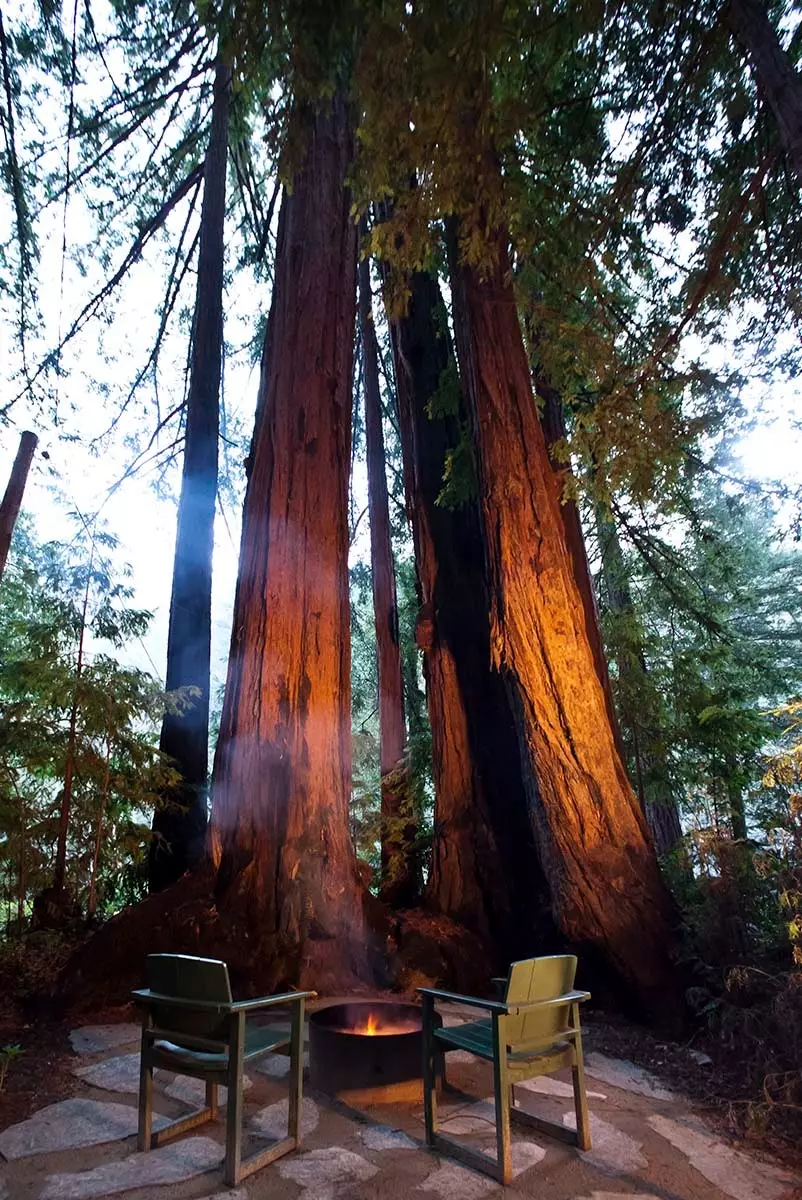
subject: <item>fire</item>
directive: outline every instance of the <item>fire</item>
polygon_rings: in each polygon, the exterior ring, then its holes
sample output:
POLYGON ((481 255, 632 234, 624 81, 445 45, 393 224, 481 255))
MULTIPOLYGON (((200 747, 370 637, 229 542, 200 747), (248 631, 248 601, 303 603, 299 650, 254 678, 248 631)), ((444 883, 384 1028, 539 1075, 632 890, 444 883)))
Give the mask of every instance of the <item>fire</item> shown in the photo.
POLYGON ((380 1032, 379 1021, 377 1015, 374 1011, 369 1011, 367 1016, 361 1024, 354 1026, 352 1032, 364 1036, 375 1036, 380 1032))

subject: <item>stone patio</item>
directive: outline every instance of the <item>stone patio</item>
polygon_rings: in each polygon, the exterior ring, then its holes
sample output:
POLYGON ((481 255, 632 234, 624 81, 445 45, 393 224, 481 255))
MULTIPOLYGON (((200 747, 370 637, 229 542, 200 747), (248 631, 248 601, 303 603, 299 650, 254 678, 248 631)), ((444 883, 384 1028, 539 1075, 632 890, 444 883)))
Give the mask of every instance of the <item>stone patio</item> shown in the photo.
MULTIPOLYGON (((302 1116, 303 1150, 276 1162, 231 1191, 222 1186, 224 1123, 208 1123, 147 1155, 136 1152, 136 1095, 138 1084, 138 1028, 131 1024, 86 1027, 72 1032, 77 1094, 0 1133, 0 1200, 94 1200, 121 1196, 128 1200, 496 1200, 535 1197, 551 1200, 789 1200, 802 1195, 802 1181, 780 1166, 755 1159, 720 1140, 691 1110, 687 1101, 632 1064, 597 1054, 588 1055, 588 1090, 593 1148, 587 1153, 513 1125, 513 1184, 505 1190, 492 1180, 424 1149, 421 1105, 384 1105, 359 1110, 306 1089, 302 1116)), ((464 1095, 445 1094, 439 1107, 443 1130, 494 1154, 492 1074, 485 1064, 461 1052, 449 1056, 449 1079, 464 1095)), ((253 1145, 285 1135, 287 1114, 286 1081, 288 1058, 275 1055, 252 1070, 246 1099, 245 1130, 253 1145)), ((569 1075, 535 1080, 517 1090, 519 1104, 567 1127, 574 1124, 569 1075)), ((194 1081, 156 1072, 154 1108, 166 1120, 183 1114, 202 1100, 202 1089, 194 1081)), ((471 1012, 451 1005, 442 1010, 449 1023, 471 1018, 471 1012)))

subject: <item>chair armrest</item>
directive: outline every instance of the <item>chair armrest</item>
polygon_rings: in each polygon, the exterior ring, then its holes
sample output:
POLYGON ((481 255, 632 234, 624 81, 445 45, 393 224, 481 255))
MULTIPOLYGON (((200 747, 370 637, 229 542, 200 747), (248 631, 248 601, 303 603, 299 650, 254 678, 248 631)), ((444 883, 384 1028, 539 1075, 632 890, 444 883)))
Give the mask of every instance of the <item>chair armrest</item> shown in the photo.
POLYGON ((535 1001, 523 1002, 506 1006, 506 1011, 511 1015, 522 1015, 531 1011, 547 1007, 564 1006, 570 1004, 584 1002, 590 998, 590 993, 582 991, 572 991, 561 996, 535 1001))
POLYGON ((149 989, 138 989, 131 992, 135 1003, 141 1006, 149 1006, 156 1005, 219 1013, 230 1012, 232 1005, 227 1002, 195 1000, 157 993, 149 989))
POLYGON ((310 998, 316 998, 318 994, 314 991, 295 991, 287 993, 232 1003, 229 1007, 231 1012, 244 1012, 292 1002, 310 998))
POLYGON ((453 1002, 503 1015, 509 1011, 507 1006, 501 1002, 447 992, 439 989, 425 988, 417 988, 418 993, 422 995, 453 1002))

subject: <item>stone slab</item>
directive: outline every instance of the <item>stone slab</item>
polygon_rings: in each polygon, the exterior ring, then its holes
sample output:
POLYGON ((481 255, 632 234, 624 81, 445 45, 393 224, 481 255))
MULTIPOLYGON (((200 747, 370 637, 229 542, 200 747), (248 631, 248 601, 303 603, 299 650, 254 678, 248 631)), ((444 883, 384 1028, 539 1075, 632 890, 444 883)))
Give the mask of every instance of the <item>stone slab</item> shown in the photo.
MULTIPOLYGON (((139 1082, 140 1053, 133 1053, 114 1057, 86 1065, 74 1067, 73 1074, 92 1086, 120 1093, 138 1094, 139 1082)), ((158 1071, 154 1077, 158 1079, 158 1071)))
MULTIPOLYGON (((205 1104, 205 1081, 188 1076, 178 1076, 165 1088, 165 1095, 184 1103, 193 1108, 202 1108, 205 1104)), ((227 1088, 221 1084, 218 1088, 218 1105, 223 1108, 227 1101, 227 1088)), ((245 1074, 242 1081, 245 1092, 253 1086, 253 1081, 245 1074)))
MULTIPOLYGON (((119 1162, 107 1163, 88 1171, 73 1174, 63 1173, 48 1176, 39 1200, 92 1200, 130 1190, 153 1186, 162 1187, 182 1182, 218 1167, 223 1158, 223 1149, 218 1143, 208 1138, 195 1136, 187 1138, 146 1153, 136 1153, 119 1162)), ((236 1193, 223 1193, 230 1200, 235 1200, 236 1193)))
MULTIPOLYGON (((589 1120, 592 1150, 578 1152, 583 1160, 600 1171, 609 1174, 625 1174, 647 1168, 648 1162, 642 1151, 643 1145, 632 1137, 594 1114, 590 1114, 589 1120)), ((576 1118, 573 1110, 563 1114, 562 1124, 576 1131, 576 1118)))
POLYGON ((338 1194, 345 1195, 352 1184, 369 1180, 378 1173, 378 1168, 360 1155, 343 1147, 333 1146, 307 1152, 281 1160, 278 1165, 279 1175, 297 1184, 303 1189, 301 1196, 306 1200, 333 1200, 338 1194))
MULTIPOLYGON (((74 1097, 53 1104, 41 1110, 25 1121, 6 1129, 0 1136, 0 1152, 7 1160, 62 1150, 90 1146, 127 1138, 137 1132, 138 1117, 136 1108, 111 1102, 101 1102, 80 1097, 74 1097)), ((153 1128, 158 1129, 168 1123, 168 1119, 154 1114, 153 1128)))
POLYGON ((69 1037, 73 1050, 79 1054, 95 1054, 139 1041, 141 1037, 141 1025, 132 1023, 89 1026, 79 1028, 70 1032, 69 1037))
MULTIPOLYGON (((563 1098, 573 1098, 573 1085, 550 1076, 542 1076, 534 1079, 516 1083, 515 1087, 545 1095, 563 1098)), ((607 1100, 607 1094, 586 1089, 587 1099, 607 1100)))
POLYGON ((444 1162, 441 1166, 432 1172, 419 1186, 417 1190, 436 1193, 443 1200, 478 1200, 499 1185, 493 1179, 451 1162, 444 1162))
POLYGON ((401 1130, 386 1126, 370 1126, 360 1131, 360 1138, 367 1148, 376 1151, 409 1150, 418 1150, 422 1149, 421 1145, 401 1130))
MULTIPOLYGON (((260 1110, 252 1116, 248 1124, 249 1132, 273 1140, 279 1140, 287 1137, 288 1107, 288 1100, 284 1099, 260 1110)), ((306 1137, 316 1129, 319 1121, 319 1109, 312 1099, 303 1097, 300 1126, 301 1138, 306 1137)))
POLYGON ((663 1086, 653 1074, 626 1060, 612 1058, 594 1051, 586 1057, 586 1073, 614 1087, 655 1100, 670 1102, 678 1100, 678 1096, 663 1086))
POLYGON ((660 1114, 651 1114, 648 1119, 650 1126, 688 1158, 689 1163, 712 1184, 734 1200, 790 1200, 792 1187, 802 1185, 802 1179, 788 1171, 768 1163, 756 1160, 718 1140, 699 1123, 672 1120, 660 1114))
MULTIPOLYGON (((256 1063, 252 1064, 251 1068, 263 1074, 273 1078, 283 1078, 290 1072, 290 1057, 282 1054, 272 1054, 256 1063)), ((308 1070, 310 1064, 309 1051, 303 1053, 303 1064, 304 1070, 308 1070)))

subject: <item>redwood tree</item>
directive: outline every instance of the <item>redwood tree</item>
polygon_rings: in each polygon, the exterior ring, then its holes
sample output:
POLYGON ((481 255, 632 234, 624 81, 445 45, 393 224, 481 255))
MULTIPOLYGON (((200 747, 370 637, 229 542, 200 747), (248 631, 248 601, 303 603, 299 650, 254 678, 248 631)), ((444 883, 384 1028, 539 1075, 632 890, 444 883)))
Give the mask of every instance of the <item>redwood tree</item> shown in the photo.
POLYGON ((470 399, 490 600, 492 661, 506 681, 515 714, 531 817, 557 920, 573 943, 595 946, 652 1011, 665 1013, 678 986, 671 961, 670 909, 647 828, 620 757, 588 637, 584 611, 560 511, 560 498, 534 401, 529 370, 510 279, 506 234, 498 229, 487 238, 487 261, 482 268, 469 264, 456 265, 452 277, 458 350, 470 399))
POLYGON ((352 135, 344 99, 338 93, 328 107, 298 115, 306 150, 284 197, 280 214, 273 295, 264 348, 257 419, 245 505, 228 674, 213 776, 212 851, 217 862, 216 897, 229 914, 241 910, 252 939, 250 952, 263 956, 275 981, 289 978, 318 987, 341 985, 368 972, 364 902, 349 831, 351 776, 347 489, 350 457, 351 395, 357 241, 345 180, 352 157, 352 135))
POLYGON ((206 826, 213 542, 218 469, 219 393, 222 367, 224 231, 231 69, 222 59, 216 69, 211 131, 205 164, 196 298, 189 386, 186 405, 185 445, 174 562, 167 653, 166 691, 187 690, 187 704, 164 714, 159 749, 173 760, 182 778, 180 787, 166 796, 154 815, 149 864, 150 890, 161 890, 194 865, 202 855, 206 826))
POLYGON ((392 552, 379 377, 377 341, 373 318, 369 259, 363 257, 359 267, 359 322, 363 359, 365 427, 373 600, 377 650, 380 744, 381 806, 381 899, 394 908, 406 908, 414 904, 419 894, 416 864, 416 827, 413 814, 409 810, 409 789, 404 762, 405 726, 402 663, 400 650, 395 572, 392 552))
POLYGON ((453 504, 439 503, 448 455, 458 450, 462 434, 459 383, 448 333, 445 309, 436 279, 418 271, 409 278, 409 299, 405 314, 391 322, 407 503, 412 528, 421 601, 417 638, 423 652, 432 743, 435 802, 432 866, 427 888, 427 904, 490 939, 500 962, 533 950, 535 928, 542 935, 541 876, 529 827, 514 725, 502 679, 491 669, 489 624, 478 508, 470 493, 453 504))

